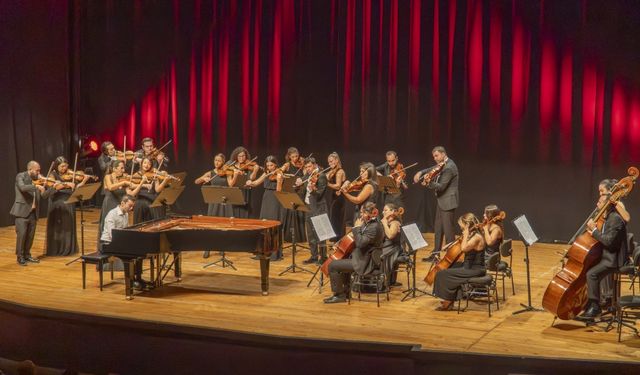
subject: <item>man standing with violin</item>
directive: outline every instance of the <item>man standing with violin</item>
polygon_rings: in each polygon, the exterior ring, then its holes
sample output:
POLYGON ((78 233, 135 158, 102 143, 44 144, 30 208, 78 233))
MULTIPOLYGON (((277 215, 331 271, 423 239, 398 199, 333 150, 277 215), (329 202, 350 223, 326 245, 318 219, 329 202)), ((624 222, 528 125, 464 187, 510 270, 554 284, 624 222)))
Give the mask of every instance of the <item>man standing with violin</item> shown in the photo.
POLYGON ((403 190, 407 188, 404 178, 406 174, 403 169, 403 165, 398 162, 398 157, 396 151, 387 151, 386 156, 386 162, 380 165, 376 166, 376 172, 383 176, 391 176, 395 180, 399 193, 385 193, 383 197, 383 204, 392 203, 399 207, 404 207, 403 202, 403 190))
MULTIPOLYGON (((590 320, 601 314, 600 301, 600 280, 609 274, 620 268, 624 264, 626 253, 626 240, 627 236, 626 223, 619 213, 615 210, 615 204, 611 204, 605 214, 605 221, 600 230, 591 218, 586 225, 592 237, 598 241, 603 245, 603 249, 601 259, 599 263, 589 269, 586 274, 586 278, 588 301, 583 314, 577 318, 581 320, 590 320)), ((611 194, 601 194, 597 203, 597 208, 602 209, 608 204, 611 194)))
POLYGON ((30 251, 33 243, 37 222, 37 216, 41 198, 47 198, 53 189, 45 187, 47 182, 40 174, 40 165, 35 161, 30 161, 27 165, 27 171, 18 173, 15 180, 15 200, 10 212, 15 218, 15 228, 17 236, 16 249, 17 263, 22 266, 26 266, 28 262, 35 263, 39 263, 38 259, 33 258, 30 251), (36 181, 41 181, 40 179, 44 180, 44 184, 37 184, 36 181))
POLYGON ((458 206, 459 197, 458 190, 458 170, 456 164, 447 155, 445 148, 441 146, 435 146, 432 151, 433 158, 436 163, 436 166, 419 171, 414 176, 414 182, 417 183, 422 179, 422 184, 428 188, 433 190, 436 196, 437 202, 434 227, 435 236, 434 245, 434 249, 430 255, 422 260, 427 262, 433 261, 442 248, 442 240, 443 234, 447 243, 455 241, 455 210, 458 206))
MULTIPOLYGON (((325 196, 327 185, 327 178, 325 174, 321 172, 316 160, 312 156, 305 159, 303 179, 298 178, 296 182, 296 186, 302 186, 303 195, 303 199, 310 209, 310 211, 306 216, 306 221, 307 235, 311 256, 302 263, 306 264, 318 263, 325 260, 319 258, 318 250, 319 244, 318 236, 313 228, 311 217, 323 214, 328 213, 328 208, 325 196)), ((325 242, 319 245, 325 248, 325 242)))
POLYGON ((150 137, 142 138, 141 146, 142 148, 136 152, 134 159, 133 159, 135 163, 140 164, 145 157, 150 157, 153 161, 153 168, 157 168, 161 165, 166 169, 169 162, 169 158, 162 151, 157 149, 155 146, 154 140, 150 137))

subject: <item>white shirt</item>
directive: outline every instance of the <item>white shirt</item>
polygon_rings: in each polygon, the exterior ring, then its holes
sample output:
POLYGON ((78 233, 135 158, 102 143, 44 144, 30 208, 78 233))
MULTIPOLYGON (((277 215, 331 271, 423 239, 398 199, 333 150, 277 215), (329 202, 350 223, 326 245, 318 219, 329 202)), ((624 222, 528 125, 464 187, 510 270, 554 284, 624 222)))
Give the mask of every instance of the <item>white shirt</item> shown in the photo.
POLYGON ((104 225, 100 240, 109 244, 112 240, 112 229, 121 229, 127 227, 129 224, 128 213, 122 211, 119 205, 109 212, 105 218, 104 225))
MULTIPOLYGON (((312 191, 310 185, 311 185, 309 180, 307 183, 306 190, 305 198, 304 200, 306 204, 310 204, 310 195, 312 191)), ((316 168, 313 172, 312 170, 312 174, 316 172, 317 172, 319 168, 316 168)), ((309 175, 310 177, 311 175, 311 174, 309 175)))

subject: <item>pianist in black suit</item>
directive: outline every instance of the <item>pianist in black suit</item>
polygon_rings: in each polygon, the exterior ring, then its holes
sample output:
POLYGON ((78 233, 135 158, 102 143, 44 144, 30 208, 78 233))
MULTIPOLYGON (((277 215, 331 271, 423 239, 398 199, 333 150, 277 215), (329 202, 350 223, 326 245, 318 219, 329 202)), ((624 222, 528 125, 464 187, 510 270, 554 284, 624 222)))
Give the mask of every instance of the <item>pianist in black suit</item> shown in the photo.
POLYGON ((22 266, 26 266, 28 262, 39 263, 39 260, 33 258, 30 251, 32 246, 36 228, 38 210, 40 206, 41 198, 47 198, 53 190, 33 183, 40 178, 40 165, 35 161, 30 161, 27 165, 27 171, 18 173, 15 179, 15 200, 10 212, 15 218, 15 227, 17 236, 16 247, 17 263, 22 266))

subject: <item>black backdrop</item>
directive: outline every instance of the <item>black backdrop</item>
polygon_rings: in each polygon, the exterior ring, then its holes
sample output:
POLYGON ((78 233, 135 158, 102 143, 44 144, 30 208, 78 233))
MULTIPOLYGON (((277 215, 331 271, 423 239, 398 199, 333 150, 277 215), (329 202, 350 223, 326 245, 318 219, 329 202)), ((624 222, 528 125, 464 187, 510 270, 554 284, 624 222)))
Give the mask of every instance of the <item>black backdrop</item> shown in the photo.
MULTIPOLYGON (((332 150, 341 153, 349 176, 355 175, 359 161, 382 162, 387 148, 398 151, 403 162, 419 161, 422 167, 431 164, 429 153, 435 144, 443 144, 459 165, 461 176, 461 209, 478 213, 487 203, 496 203, 512 217, 524 212, 544 240, 568 240, 596 200, 596 182, 603 178, 623 176, 626 166, 635 159, 635 127, 624 127, 622 144, 610 112, 619 75, 627 76, 628 120, 632 120, 633 69, 618 60, 637 61, 636 49, 631 42, 622 42, 614 60, 606 58, 612 51, 605 34, 615 41, 634 24, 624 13, 634 14, 627 2, 619 1, 606 12, 619 23, 606 22, 598 2, 570 2, 408 1, 199 1, 187 2, 151 1, 125 2, 3 2, 3 32, 2 71, 3 94, 0 115, 15 135, 2 159, 10 176, 32 157, 41 161, 44 169, 57 154, 69 154, 74 136, 85 134, 111 140, 121 149, 126 134, 128 149, 137 145, 142 136, 154 136, 160 143, 173 138, 168 154, 174 159, 171 170, 188 170, 190 179, 210 168, 212 155, 244 144, 261 159, 270 152, 281 158, 290 144, 322 159, 332 150), (561 83, 570 84, 569 119, 563 118, 561 83), (552 40, 552 79, 541 66, 548 51, 545 41, 552 40), (549 119, 543 119, 541 105, 548 94, 552 99, 549 119), (570 54, 571 76, 561 67, 566 54, 570 54), (588 120, 591 97, 596 119, 588 120), (497 66, 502 78, 497 81, 491 68, 497 66)), ((418 220, 428 230, 433 198, 414 186, 407 194, 407 220, 418 220)), ((187 212, 204 212, 198 188, 190 184, 177 209, 187 212)), ((5 183, 3 205, 7 214, 12 198, 12 185, 5 183)), ((638 213, 633 192, 628 204, 633 216, 638 213)), ((2 224, 11 223, 8 214, 2 215, 2 224)))

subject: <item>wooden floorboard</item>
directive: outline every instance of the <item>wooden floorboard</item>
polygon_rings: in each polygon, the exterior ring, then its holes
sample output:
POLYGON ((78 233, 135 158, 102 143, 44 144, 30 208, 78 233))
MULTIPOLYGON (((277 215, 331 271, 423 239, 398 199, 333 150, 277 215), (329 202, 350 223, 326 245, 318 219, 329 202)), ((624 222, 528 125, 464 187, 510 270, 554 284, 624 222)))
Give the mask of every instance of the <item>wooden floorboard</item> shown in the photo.
MULTIPOLYGON (((138 295, 131 302, 124 299, 122 274, 117 272, 114 282, 106 272, 104 292, 99 292, 97 272, 89 266, 87 290, 83 290, 79 262, 65 266, 73 257, 43 257, 46 220, 40 219, 32 253, 42 259, 40 264, 21 267, 15 261, 15 233, 13 227, 0 228, 0 299, 43 308, 147 321, 155 321, 199 327, 208 327, 283 336, 325 339, 338 339, 421 345, 423 349, 433 349, 464 352, 603 360, 640 361, 640 339, 623 330, 623 342, 618 344, 616 331, 604 332, 598 327, 587 327, 577 322, 557 322, 552 328, 553 316, 546 312, 529 312, 518 315, 511 314, 527 302, 524 248, 520 242, 514 242, 514 273, 517 295, 512 297, 510 282, 507 286, 507 300, 489 319, 485 305, 472 303, 465 313, 433 311, 439 301, 429 296, 403 302, 400 287, 392 292, 390 301, 382 300, 380 308, 376 307, 375 295, 363 295, 364 301, 354 300, 352 304, 324 305, 321 300, 331 294, 326 285, 320 294, 312 287, 306 288, 310 275, 305 273, 278 275, 291 262, 290 251, 285 251, 285 260, 271 265, 270 296, 260 296, 259 265, 246 253, 229 253, 239 271, 214 267, 203 269, 203 265, 217 257, 202 260, 201 253, 184 253, 183 264, 184 274, 181 284, 168 275, 169 284, 160 289, 138 295)), ((542 296, 550 280, 559 267, 564 245, 536 244, 530 248, 532 301, 534 306, 540 306, 542 296)), ((85 243, 87 252, 95 250, 98 211, 88 211, 86 215, 85 243)), ((419 287, 424 288, 423 278, 427 270, 427 263, 420 263, 418 273, 419 287)), ((298 259, 307 259, 307 251, 302 251, 298 259)), ((398 279, 406 286, 406 278, 403 273, 398 279)), ((417 255, 425 256, 425 250, 417 255)))

